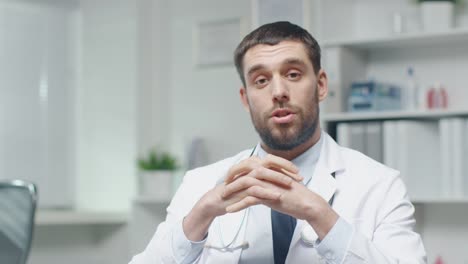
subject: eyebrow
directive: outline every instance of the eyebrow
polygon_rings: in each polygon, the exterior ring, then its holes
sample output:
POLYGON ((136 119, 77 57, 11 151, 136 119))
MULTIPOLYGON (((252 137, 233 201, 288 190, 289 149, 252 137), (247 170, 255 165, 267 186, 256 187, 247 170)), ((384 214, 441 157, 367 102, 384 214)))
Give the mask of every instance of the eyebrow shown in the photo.
POLYGON ((294 58, 289 58, 291 59, 287 59, 282 63, 286 64, 297 65, 305 67, 306 65, 306 64, 302 59, 294 58))
MULTIPOLYGON (((283 61, 282 64, 295 65, 306 67, 306 63, 301 59, 295 58, 290 58, 283 61)), ((263 64, 256 64, 249 68, 247 72, 247 76, 250 76, 255 72, 259 70, 267 67, 263 64)))
POLYGON ((255 72, 261 69, 262 69, 267 67, 263 64, 257 64, 253 66, 248 69, 247 76, 250 76, 255 72))

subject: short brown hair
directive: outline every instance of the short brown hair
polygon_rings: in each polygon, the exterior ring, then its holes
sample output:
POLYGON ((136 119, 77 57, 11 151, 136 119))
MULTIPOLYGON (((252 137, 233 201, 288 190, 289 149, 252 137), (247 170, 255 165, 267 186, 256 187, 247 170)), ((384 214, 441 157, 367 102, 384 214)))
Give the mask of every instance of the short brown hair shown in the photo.
POLYGON ((259 44, 276 45, 282 41, 289 40, 298 41, 304 44, 306 50, 315 72, 317 74, 321 68, 321 52, 320 47, 316 40, 311 35, 311 34, 301 27, 286 21, 281 21, 263 25, 253 31, 246 36, 244 38, 237 47, 234 53, 234 59, 235 65, 244 86, 246 85, 245 78, 243 74, 243 59, 247 51, 251 48, 259 44))

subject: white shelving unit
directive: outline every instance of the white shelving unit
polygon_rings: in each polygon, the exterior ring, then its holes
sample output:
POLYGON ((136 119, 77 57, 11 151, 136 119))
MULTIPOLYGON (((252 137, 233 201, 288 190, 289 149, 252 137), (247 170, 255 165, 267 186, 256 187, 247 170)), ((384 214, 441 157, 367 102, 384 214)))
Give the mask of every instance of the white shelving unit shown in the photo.
POLYGON ((373 37, 329 40, 325 40, 322 44, 322 48, 342 47, 359 49, 364 50, 396 48, 413 47, 418 47, 442 45, 446 45, 449 43, 464 43, 468 42, 468 28, 457 28, 459 29, 454 29, 444 32, 432 32, 428 33, 426 32, 404 33, 396 35, 391 35, 372 38, 373 37))
POLYGON ((129 260, 130 256, 129 251, 129 230, 128 225, 130 216, 128 212, 107 212, 48 209, 39 209, 36 213, 33 240, 31 253, 28 263, 33 264, 58 263, 67 263, 71 264, 86 263, 115 263, 129 260))
POLYGON ((365 112, 341 113, 325 114, 323 118, 324 122, 330 123, 333 122, 342 122, 365 121, 371 121, 394 120, 399 120, 410 119, 415 120, 432 119, 436 119, 454 117, 464 117, 468 116, 468 110, 451 110, 450 109, 446 110, 406 111, 378 112, 365 112))
MULTIPOLYGON (((325 128, 332 136, 337 137, 337 126, 342 123, 358 123, 407 120, 419 120, 433 123, 437 128, 437 123, 447 118, 468 118, 468 111, 466 104, 468 93, 466 86, 468 82, 468 19, 468 8, 457 9, 457 16, 461 16, 455 28, 442 32, 430 33, 419 30, 408 31, 399 34, 391 32, 392 25, 390 15, 396 13, 403 14, 407 23, 417 7, 406 1, 368 1, 364 0, 344 1, 319 1, 316 12, 318 24, 315 29, 320 33, 324 68, 329 75, 329 97, 323 105, 321 117, 325 128), (347 113, 347 90, 352 82, 372 79, 404 86, 406 69, 410 66, 414 68, 420 86, 426 89, 439 81, 447 89, 449 96, 449 109, 438 110, 378 112, 365 112, 347 113), (364 31, 359 26, 368 27, 364 31), (367 10, 368 16, 362 15, 367 10), (342 18, 335 22, 336 17, 342 18)), ((416 207, 417 230, 421 233, 428 255, 428 263, 433 263, 438 255, 442 256, 445 263, 466 263, 468 259, 464 239, 468 234, 468 217, 467 212, 468 197, 457 195, 446 194, 416 198, 412 200, 416 207)), ((427 175, 410 175, 418 180, 423 188, 427 175)), ((427 142, 428 146, 442 142, 427 142)), ((416 166, 426 166, 423 160, 416 166)), ((468 175, 463 175, 463 180, 468 182, 468 175)), ((400 138, 395 138, 396 145, 400 138)))
POLYGON ((412 199, 412 202, 415 204, 423 204, 421 205, 428 204, 442 205, 447 204, 467 204, 468 202, 468 198, 440 198, 436 199, 412 199))
POLYGON ((51 226, 68 225, 124 225, 128 223, 129 216, 127 212, 103 212, 83 211, 61 210, 38 210, 35 221, 36 226, 51 226))
POLYGON ((133 202, 137 204, 142 204, 155 205, 159 204, 162 205, 167 205, 170 203, 171 199, 158 199, 153 197, 143 196, 136 196, 138 197, 134 198, 133 202))

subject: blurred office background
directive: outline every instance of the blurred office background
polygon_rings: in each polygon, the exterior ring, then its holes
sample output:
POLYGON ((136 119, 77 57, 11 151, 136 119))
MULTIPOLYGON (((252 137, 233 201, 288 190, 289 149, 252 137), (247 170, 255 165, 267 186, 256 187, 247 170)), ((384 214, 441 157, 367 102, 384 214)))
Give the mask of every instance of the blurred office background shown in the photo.
POLYGON ((232 62, 232 52, 241 38, 257 25, 278 20, 289 20, 305 27, 317 38, 323 49, 323 64, 330 80, 330 97, 321 107, 322 126, 343 145, 357 149, 386 164, 400 170, 416 207, 417 230, 422 234, 431 264, 439 257, 447 263, 468 263, 468 167, 468 108, 465 102, 468 97, 468 1, 441 1, 434 7, 411 0, 221 0, 0 0, 0 179, 22 179, 35 182, 39 189, 39 205, 32 249, 28 263, 125 263, 145 246, 165 216, 165 209, 185 170, 224 158, 255 145, 258 139, 247 114, 241 106, 238 91, 241 84, 232 62), (152 150, 168 153, 177 159, 177 169, 170 178, 155 178, 154 189, 159 195, 148 192, 149 182, 143 182, 147 173, 139 169, 137 159, 148 156, 152 150))

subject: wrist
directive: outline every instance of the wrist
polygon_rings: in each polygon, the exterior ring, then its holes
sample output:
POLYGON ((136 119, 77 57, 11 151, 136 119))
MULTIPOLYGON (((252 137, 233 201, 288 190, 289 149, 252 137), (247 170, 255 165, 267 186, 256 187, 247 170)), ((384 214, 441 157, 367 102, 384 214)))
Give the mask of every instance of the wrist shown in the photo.
POLYGON ((194 241, 199 241, 203 240, 206 236, 209 228, 211 224, 215 217, 208 215, 201 204, 196 204, 194 207, 184 219, 183 222, 183 229, 184 233, 189 240, 194 241))
POLYGON ((326 205, 313 207, 307 210, 308 216, 306 220, 309 224, 314 230, 318 236, 321 241, 325 237, 335 224, 340 216, 327 204, 326 205))

